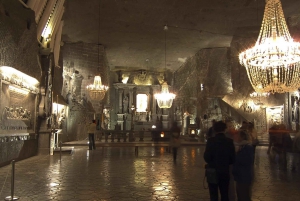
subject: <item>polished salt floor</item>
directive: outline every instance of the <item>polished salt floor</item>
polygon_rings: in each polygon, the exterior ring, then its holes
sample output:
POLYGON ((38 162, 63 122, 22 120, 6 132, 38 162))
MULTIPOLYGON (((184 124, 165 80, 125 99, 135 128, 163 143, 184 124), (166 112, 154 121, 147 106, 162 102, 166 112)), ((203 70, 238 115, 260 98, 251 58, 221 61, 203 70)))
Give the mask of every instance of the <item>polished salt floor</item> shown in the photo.
MULTIPOLYGON (((76 147, 72 154, 63 154, 60 161, 60 155, 48 156, 37 156, 15 163, 15 195, 24 201, 30 200, 37 201, 57 200, 64 201, 79 201, 83 200, 96 201, 145 201, 156 200, 209 201, 209 194, 203 183, 204 171, 203 153, 205 146, 182 146, 179 151, 177 162, 173 162, 171 154, 166 151, 164 147, 140 147, 136 156, 134 147, 99 147, 91 152, 85 147, 76 147)), ((282 164, 282 158, 276 155, 266 155, 267 147, 257 147, 255 166, 255 180, 253 188, 253 201, 291 201, 300 200, 300 172, 298 154, 287 154, 287 164, 282 164)), ((0 168, 0 201, 10 195, 11 181, 11 165, 0 168)))

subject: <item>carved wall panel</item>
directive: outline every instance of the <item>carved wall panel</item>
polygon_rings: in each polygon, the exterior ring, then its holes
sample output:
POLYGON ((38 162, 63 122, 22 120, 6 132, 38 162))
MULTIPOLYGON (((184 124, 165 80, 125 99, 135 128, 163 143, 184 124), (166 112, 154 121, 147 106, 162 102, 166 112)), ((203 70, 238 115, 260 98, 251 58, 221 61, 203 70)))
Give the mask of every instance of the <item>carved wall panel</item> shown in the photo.
POLYGON ((36 94, 31 93, 25 94, 21 92, 13 91, 15 90, 10 89, 9 84, 2 83, 1 92, 1 104, 0 108, 1 114, 1 129, 0 134, 12 134, 23 133, 34 132, 35 115, 36 103, 36 94))
POLYGON ((4 66, 0 68, 0 75, 1 79, 0 86, 0 97, 1 95, 0 108, 1 115, 0 124, 0 135, 7 136, 13 135, 16 136, 27 134, 35 132, 36 120, 37 104, 37 100, 38 86, 39 84, 37 80, 13 68, 4 66))

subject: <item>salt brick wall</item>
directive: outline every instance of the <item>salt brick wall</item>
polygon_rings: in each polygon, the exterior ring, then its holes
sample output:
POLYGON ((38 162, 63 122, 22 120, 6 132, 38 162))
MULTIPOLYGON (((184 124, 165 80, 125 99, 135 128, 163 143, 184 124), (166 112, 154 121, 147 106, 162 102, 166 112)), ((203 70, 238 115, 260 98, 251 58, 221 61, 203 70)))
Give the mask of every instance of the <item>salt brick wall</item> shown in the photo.
MULTIPOLYGON (((63 63, 64 68, 69 67, 74 67, 79 73, 83 78, 81 86, 75 86, 80 89, 80 97, 87 96, 86 90, 86 86, 93 83, 94 76, 99 74, 100 74, 103 85, 109 85, 109 67, 107 63, 106 53, 104 47, 100 45, 99 56, 99 63, 98 60, 98 45, 93 43, 87 43, 80 42, 76 43, 65 43, 61 50, 62 51, 63 63), (89 74, 93 76, 89 78, 89 74)), ((93 118, 93 114, 88 113, 92 111, 87 111, 87 108, 82 108, 79 104, 74 104, 70 106, 71 110, 69 114, 68 125, 68 140, 81 140, 86 138, 86 130, 85 125, 89 120, 89 119, 93 118)), ((104 104, 109 104, 109 93, 107 93, 105 99, 101 102, 104 104)))
POLYGON ((7 0, 3 0, 0 6, 0 14, 1 12, 0 22, 1 26, 0 31, 0 66, 9 66, 17 69, 39 80, 41 75, 41 69, 38 63, 37 57, 39 49, 38 44, 36 37, 36 29, 34 12, 31 10, 23 7, 22 4, 17 1, 7 0))
POLYGON ((98 62, 98 45, 93 43, 85 43, 81 42, 79 43, 67 43, 62 47, 63 55, 63 66, 66 67, 74 66, 75 70, 78 70, 83 77, 82 85, 77 87, 81 87, 81 95, 86 94, 86 90, 85 86, 93 83, 93 77, 88 79, 89 74, 94 76, 100 73, 103 84, 108 85, 109 76, 108 78, 109 68, 106 59, 106 55, 104 47, 100 45, 99 58, 99 65, 98 62))
POLYGON ((228 54, 229 48, 211 48, 209 49, 202 49, 194 56, 188 59, 174 74, 174 87, 177 93, 177 96, 175 100, 176 105, 181 103, 183 109, 190 113, 200 117, 205 114, 208 106, 207 101, 207 97, 213 97, 222 96, 232 91, 230 73, 228 54), (204 86, 204 91, 202 91, 200 86, 201 82, 204 86), (192 100, 193 96, 197 100, 192 100))
MULTIPOLYGON (((39 80, 41 76, 41 69, 38 63, 38 57, 37 57, 39 50, 38 43, 36 37, 36 33, 35 16, 33 11, 23 7, 21 3, 15 0, 2 0, 0 4, 0 54, 0 66, 9 66, 14 68, 39 80)), ((29 140, 25 141, 19 140, 21 141, 4 142, 0 142, 0 166, 2 166, 9 163, 12 159, 19 160, 35 155, 37 152, 37 140, 29 140)))

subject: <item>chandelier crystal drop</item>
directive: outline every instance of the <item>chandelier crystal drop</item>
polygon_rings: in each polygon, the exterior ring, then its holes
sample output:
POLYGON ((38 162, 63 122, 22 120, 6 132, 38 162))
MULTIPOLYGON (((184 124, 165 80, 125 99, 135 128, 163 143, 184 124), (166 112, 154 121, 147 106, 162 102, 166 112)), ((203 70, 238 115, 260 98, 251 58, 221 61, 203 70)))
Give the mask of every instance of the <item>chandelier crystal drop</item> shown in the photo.
POLYGON ((161 93, 157 94, 154 95, 157 100, 157 105, 158 103, 159 108, 171 108, 174 98, 175 100, 176 95, 172 93, 169 92, 168 86, 167 82, 165 82, 161 85, 162 87, 161 93))
POLYGON ((249 79, 255 91, 259 93, 267 92, 274 93, 283 93, 297 90, 300 86, 300 45, 298 42, 294 42, 288 30, 284 16, 280 0, 267 0, 266 3, 263 19, 259 36, 255 46, 239 54, 239 58, 241 65, 245 66, 249 79))
POLYGON ((89 96, 92 100, 101 101, 105 96, 105 94, 108 89, 108 87, 104 85, 102 85, 101 78, 100 76, 95 76, 94 79, 94 83, 90 85, 87 86, 87 89, 89 96))
POLYGON ((261 93, 254 92, 250 94, 250 97, 254 98, 261 97, 267 97, 271 94, 269 92, 265 92, 261 93))

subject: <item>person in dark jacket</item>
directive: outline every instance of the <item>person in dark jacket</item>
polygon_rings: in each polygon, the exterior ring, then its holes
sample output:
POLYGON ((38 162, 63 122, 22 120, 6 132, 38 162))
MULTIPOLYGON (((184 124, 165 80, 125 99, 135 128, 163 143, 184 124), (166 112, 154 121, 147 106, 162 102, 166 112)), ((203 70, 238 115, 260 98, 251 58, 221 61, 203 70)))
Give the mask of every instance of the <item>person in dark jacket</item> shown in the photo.
POLYGON ((208 130, 207 134, 206 135, 206 140, 211 137, 214 137, 215 136, 214 125, 216 122, 216 120, 214 119, 211 121, 212 125, 208 130))
POLYGON ((226 137, 224 133, 226 129, 226 125, 223 121, 219 121, 214 124, 214 130, 216 133, 215 137, 208 138, 204 155, 204 159, 206 162, 208 167, 216 169, 218 181, 217 183, 208 183, 210 198, 211 201, 218 201, 218 190, 220 191, 221 197, 221 201, 229 201, 228 195, 229 187, 230 174, 229 170, 229 166, 234 163, 235 159, 235 148, 232 139, 226 137))
POLYGON ((239 135, 238 150, 236 156, 236 160, 234 164, 233 165, 233 169, 232 174, 233 172, 234 179, 236 182, 236 191, 238 199, 238 201, 251 201, 251 187, 253 179, 253 167, 254 149, 252 145, 249 141, 247 132, 241 131, 240 130, 239 135))
POLYGON ((172 126, 170 130, 170 147, 172 147, 173 159, 174 162, 176 162, 177 157, 177 153, 178 149, 180 146, 180 130, 181 132, 179 125, 178 127, 177 122, 173 122, 172 126))

